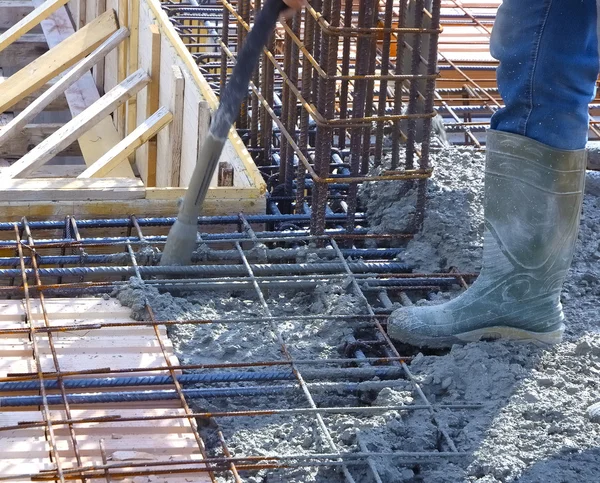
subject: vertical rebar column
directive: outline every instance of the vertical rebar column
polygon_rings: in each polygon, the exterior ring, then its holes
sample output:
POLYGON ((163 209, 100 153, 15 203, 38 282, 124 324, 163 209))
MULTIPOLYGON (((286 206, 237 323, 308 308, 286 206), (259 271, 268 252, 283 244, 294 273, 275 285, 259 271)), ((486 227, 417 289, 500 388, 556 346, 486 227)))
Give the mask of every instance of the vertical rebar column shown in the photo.
MULTIPOLYGON (((391 169, 396 170, 398 167, 400 156, 400 121, 394 121, 392 128, 392 150, 391 169)), ((402 75, 404 71, 403 66, 403 62, 405 47, 405 37, 403 32, 399 32, 397 38, 395 75, 402 75)), ((398 115, 402 114, 402 94, 404 81, 397 80, 394 85, 394 100, 393 111, 394 115, 398 115)), ((407 0, 401 0, 399 7, 398 28, 404 28, 406 23, 406 4, 407 0)))
MULTIPOLYGON (((363 128, 362 154, 361 169, 361 174, 366 175, 369 170, 369 166, 371 146, 371 142, 372 124, 367 122, 363 128)), ((377 34, 371 34, 369 40, 369 54, 368 75, 375 75, 377 52, 377 34)), ((365 117, 371 117, 373 113, 374 95, 374 79, 369 79, 366 83, 366 90, 365 117)), ((372 28, 377 20, 378 10, 376 4, 373 4, 373 8, 370 15, 368 15, 366 25, 372 28)))
MULTIPOLYGON (((290 88, 289 81, 284 79, 282 88, 281 97, 282 106, 281 107, 281 119, 284 127, 293 137, 293 128, 288 123, 288 118, 290 106, 288 101, 290 88)), ((280 157, 278 185, 284 185, 287 178, 287 172, 288 166, 286 161, 288 153, 291 149, 283 134, 280 137, 280 157)), ((284 54, 283 58, 285 75, 289 80, 291 73, 292 66, 291 63, 291 57, 293 40, 286 30, 284 37, 284 54)), ((291 23, 289 19, 287 23, 289 27, 291 23)))
MULTIPOLYGON (((319 62, 323 67, 324 63, 326 77, 319 77, 317 108, 326 119, 332 119, 335 106, 335 86, 336 82, 334 77, 336 73, 338 48, 337 38, 321 30, 321 55, 326 62, 319 62)), ((333 129, 328 126, 319 126, 317 130, 315 158, 315 173, 322 178, 328 176, 330 163, 333 129)), ((325 218, 328 193, 328 185, 322 182, 315 182, 312 195, 311 233, 318 235, 323 234, 325 229, 325 218)), ((323 5, 323 14, 325 18, 329 17, 329 23, 334 27, 339 27, 341 0, 324 0, 323 5)))
MULTIPOLYGON (((260 125, 261 131, 261 146, 263 149, 263 157, 265 164, 269 164, 271 158, 272 144, 272 134, 273 122, 268 111, 263 107, 261 110, 261 121, 260 125)), ((261 94, 269 106, 273 106, 273 87, 274 67, 270 59, 264 54, 262 64, 261 89, 261 94)), ((274 35, 272 35, 266 46, 267 50, 272 53, 274 49, 274 35)))
MULTIPOLYGON (((390 53, 391 45, 391 33, 387 31, 383 34, 381 64, 381 75, 385 76, 389 74, 390 53)), ((377 122, 375 141, 375 166, 380 165, 382 161, 383 151, 384 122, 377 122)), ((379 84, 378 117, 382 117, 386 114, 387 100, 388 80, 382 79, 379 84)), ((384 19, 384 29, 391 29, 392 24, 394 0, 386 0, 384 19)))
MULTIPOLYGON (((228 57, 225 49, 221 49, 221 57, 220 80, 220 93, 223 93, 224 91, 227 79, 227 73, 228 57)), ((223 16, 222 41, 225 47, 229 48, 229 22, 230 14, 228 9, 224 5, 223 10, 223 16)))
MULTIPOLYGON (((302 67, 301 92, 304 99, 309 103, 313 102, 312 80, 313 70, 309 59, 307 55, 303 54, 302 67)), ((300 113, 299 132, 299 147, 306 158, 311 159, 308 151, 309 141, 309 114, 306 109, 302 109, 300 113)), ((306 169, 303 164, 299 162, 297 167, 296 182, 296 198, 295 213, 299 214, 304 212, 304 198, 306 169)), ((305 13, 304 34, 304 45, 309 52, 314 51, 314 43, 316 23, 310 12, 306 9, 305 13)))
MULTIPOLYGON (((408 121, 406 151, 406 169, 413 169, 414 165, 415 145, 417 137, 417 120, 411 117, 408 121)), ((419 68, 421 61, 421 55, 420 51, 422 36, 423 34, 418 33, 410 36, 412 37, 411 45, 412 49, 411 66, 411 75, 416 76, 419 72, 419 68)), ((409 114, 416 114, 418 110, 419 90, 419 83, 417 79, 412 78, 410 84, 409 102, 407 112, 409 114)), ((424 0, 414 0, 415 4, 414 9, 414 28, 421 28, 423 23, 424 0)))
MULTIPOLYGON (((319 65, 323 65, 321 53, 323 49, 322 48, 323 37, 324 33, 322 28, 319 27, 317 22, 314 39, 313 53, 313 57, 319 65)), ((311 2, 312 7, 318 12, 320 11, 322 15, 326 15, 325 10, 325 6, 322 0, 315 0, 311 2)), ((320 79, 318 75, 314 75, 312 81, 312 90, 315 94, 318 92, 320 79)), ((326 62, 326 58, 323 60, 326 62)))
MULTIPOLYGON (((363 139, 363 127, 358 125, 351 128, 351 151, 350 155, 351 165, 351 176, 358 176, 361 171, 361 159, 363 139)), ((371 54, 370 43, 370 38, 364 35, 359 35, 357 42, 355 76, 363 76, 367 75, 369 67, 371 54)), ((356 79, 354 83, 352 115, 352 119, 359 119, 364 117, 365 113, 366 103, 367 81, 364 79, 356 79)), ((355 223, 355 216, 357 205, 358 183, 351 183, 348 189, 347 202, 347 216, 346 227, 348 231, 353 231, 355 223)), ((358 28, 363 28, 368 27, 373 16, 373 11, 375 7, 374 0, 365 0, 360 2, 358 18, 358 28)))
MULTIPOLYGON (((433 77, 437 72, 438 42, 439 33, 426 34, 430 35, 429 44, 427 72, 429 77, 425 84, 425 113, 429 113, 433 111, 434 107, 435 81, 433 77)), ((424 217, 425 211, 427 180, 418 180, 417 201, 413 231, 417 231, 421 229, 424 217)), ((431 138, 430 134, 432 118, 428 117, 423 120, 424 128, 424 137, 421 148, 420 169, 427 169, 429 166, 430 142, 431 138)), ((435 30, 439 30, 440 22, 440 6, 441 2, 438 0, 433 0, 431 15, 430 29, 435 30)))
MULTIPOLYGON (((246 93, 241 104, 240 111, 237 123, 237 128, 242 129, 247 129, 248 125, 248 96, 246 93)), ((243 21, 249 24, 250 22, 250 0, 238 0, 238 11, 243 21)), ((245 27, 238 21, 238 39, 237 43, 236 56, 238 55, 248 33, 245 27)))
MULTIPOLYGON (((288 131, 296 142, 296 129, 298 113, 297 104, 297 99, 293 89, 289 89, 288 96, 286 100, 288 107, 287 119, 288 131)), ((292 196, 293 192, 294 164, 295 155, 294 151, 290 146, 286 153, 285 161, 286 167, 284 182, 284 191, 286 196, 292 196)), ((290 38, 290 42, 292 43, 290 61, 289 82, 296 87, 298 81, 299 48, 294 41, 290 38)), ((301 23, 301 14, 299 13, 293 17, 292 24, 292 30, 295 36, 299 38, 301 23)), ((286 212, 290 212, 291 204, 286 203, 286 212)))
MULTIPOLYGON (((349 97, 349 80, 341 80, 340 99, 339 98, 340 107, 339 119, 347 119, 348 115, 349 97)), ((341 68, 341 76, 349 76, 350 67, 351 37, 352 36, 346 35, 343 38, 343 44, 341 68)), ((345 5, 343 26, 346 28, 350 28, 352 26, 353 0, 346 0, 345 5)), ((342 127, 338 132, 339 140, 338 147, 343 150, 346 146, 346 129, 342 127)))
MULTIPOLYGON (((251 147, 256 148, 258 147, 258 139, 259 113, 259 100, 257 95, 252 90, 251 97, 251 108, 250 131, 250 143, 251 147)), ((257 65, 254 72, 252 79, 253 84, 258 88, 260 80, 260 66, 257 65)), ((261 0, 255 0, 254 3, 255 11, 254 9, 255 18, 261 10, 261 0)))

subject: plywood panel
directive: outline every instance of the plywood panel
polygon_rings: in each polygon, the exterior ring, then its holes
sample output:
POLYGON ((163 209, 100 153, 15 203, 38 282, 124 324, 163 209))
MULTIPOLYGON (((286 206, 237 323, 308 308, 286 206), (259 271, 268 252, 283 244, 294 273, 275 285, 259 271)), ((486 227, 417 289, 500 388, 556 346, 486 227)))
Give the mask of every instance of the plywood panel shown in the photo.
MULTIPOLYGON (((201 455, 194 433, 195 421, 185 417, 185 411, 178 400, 160 402, 116 403, 71 405, 70 418, 77 420, 103 417, 128 418, 134 421, 99 421, 74 424, 73 429, 83 464, 91 466, 103 464, 101 443, 105 449, 107 462, 140 461, 162 462, 174 459, 192 461, 201 460, 201 455), (160 417, 164 416, 181 416, 173 419, 139 420, 135 418, 160 417)), ((54 345, 61 370, 80 370, 106 368, 165 367, 165 360, 152 327, 129 327, 129 309, 123 308, 116 299, 83 298, 79 299, 47 299, 44 305, 50 325, 69 325, 90 324, 107 321, 124 324, 119 328, 53 333, 54 345)), ((50 461, 51 451, 45 427, 39 427, 0 431, 0 476, 14 482, 29 481, 29 478, 10 477, 10 475, 33 474, 53 468, 50 461)), ((77 465, 71 431, 68 425, 59 423, 68 417, 65 408, 55 406, 49 410, 59 460, 63 468, 71 468, 77 465)), ((33 355, 26 335, 20 336, 0 337, 0 372, 12 360, 20 359, 25 362, 18 372, 32 372, 33 355)), ((22 300, 0 300, 0 328, 13 327, 25 327, 25 306, 22 300)), ((23 422, 43 422, 43 414, 38 410, 0 407, 0 426, 13 426, 23 422)), ((37 335, 40 362, 45 371, 55 371, 47 335, 37 335)), ((31 300, 31 322, 36 326, 44 326, 43 309, 39 300, 31 300)), ((200 483, 208 482, 209 478, 203 473, 189 473, 168 479, 173 483, 192 481, 200 483)), ((159 332, 172 364, 178 364, 166 335, 165 326, 159 326, 159 332)), ((151 476, 144 477, 144 481, 164 481, 151 476)), ((136 390, 136 388, 121 387, 114 390, 136 390)), ((83 390, 70 390, 74 393, 83 393, 83 390)), ((86 392, 99 392, 98 388, 86 392)), ((168 373, 162 370, 153 374, 168 373)), ((160 389, 172 389, 166 385, 160 389)))

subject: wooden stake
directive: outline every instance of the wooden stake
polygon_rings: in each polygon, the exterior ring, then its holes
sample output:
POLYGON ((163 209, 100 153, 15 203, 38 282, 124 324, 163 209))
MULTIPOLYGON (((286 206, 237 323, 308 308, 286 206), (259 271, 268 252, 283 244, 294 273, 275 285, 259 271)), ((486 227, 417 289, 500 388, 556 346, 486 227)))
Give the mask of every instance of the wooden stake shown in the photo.
POLYGON ((178 187, 180 177, 183 130, 184 97, 185 81, 183 74, 180 68, 176 66, 172 66, 172 71, 170 83, 166 81, 160 88, 166 91, 162 94, 166 97, 169 96, 169 103, 168 108, 173 115, 173 119, 168 128, 160 133, 157 138, 158 143, 157 180, 157 186, 162 187, 178 187))
POLYGON ((8 178, 22 177, 33 172, 48 161, 73 142, 82 134, 106 117, 130 97, 147 85, 150 80, 147 74, 140 70, 130 76, 110 91, 98 101, 68 123, 62 128, 37 146, 9 168, 3 174, 8 178))
MULTIPOLYGON (((159 91, 160 69, 160 30, 156 24, 150 25, 151 39, 151 63, 150 70, 151 82, 147 90, 148 95, 146 109, 148 117, 159 108, 159 91)), ((146 186, 152 187, 156 187, 157 159, 157 141, 155 137, 148 141, 148 165, 146 186)))
POLYGON ((108 152, 94 164, 86 169, 78 178, 103 177, 115 166, 134 152, 138 148, 154 136, 174 118, 165 106, 161 108, 112 149, 108 152))

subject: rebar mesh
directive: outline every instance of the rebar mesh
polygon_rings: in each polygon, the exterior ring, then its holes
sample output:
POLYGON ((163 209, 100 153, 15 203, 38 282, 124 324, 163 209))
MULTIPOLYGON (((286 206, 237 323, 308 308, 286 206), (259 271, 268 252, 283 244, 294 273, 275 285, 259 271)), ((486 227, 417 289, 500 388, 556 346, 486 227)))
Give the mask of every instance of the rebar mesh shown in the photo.
POLYGON ((310 235, 307 215, 201 217, 201 227, 238 227, 238 231, 219 233, 203 231, 195 264, 190 267, 163 267, 157 264, 172 218, 79 220, 0 223, 0 291, 5 299, 24 300, 30 327, 1 326, 1 337, 29 336, 33 344, 52 342, 53 337, 108 330, 117 334, 133 327, 152 327, 163 355, 167 341, 162 327, 190 326, 243 325, 249 332, 265 326, 276 334, 281 356, 275 360, 255 360, 236 363, 174 365, 166 355, 158 366, 65 370, 55 352, 51 370, 40 365, 41 357, 36 356, 37 372, 7 375, 0 380, 0 406, 4 409, 42 407, 43 421, 22 421, 0 427, 0 433, 45 428, 55 467, 36 474, 23 471, 21 477, 39 481, 61 481, 158 475, 224 474, 236 482, 260 470, 321 467, 338 468, 346 482, 356 481, 356 470, 368 471, 375 481, 382 481, 378 473, 378 458, 390 459, 401 465, 426 464, 463 458, 446 427, 437 424, 437 411, 476 411, 482 407, 473 401, 437 406, 428 400, 410 369, 411 354, 401 355, 385 333, 385 318, 398 303, 410 304, 411 292, 419 296, 457 284, 463 285, 475 275, 454 273, 427 275, 413 273, 410 267, 395 260, 400 249, 360 248, 367 233, 346 234, 341 217, 328 218, 325 235, 310 235), (143 284, 173 292, 250 290, 254 293, 257 316, 194 320, 156 320, 151 301, 146 301, 144 320, 114 323, 83 314, 91 322, 66 325, 47 320, 45 307, 61 297, 107 293, 131 283, 143 284), (82 427, 110 428, 112 423, 187 419, 196 436, 198 458, 138 462, 107 461, 105 448, 97 459, 74 460, 57 446, 53 430, 67 427, 75 454, 84 442, 89 452, 90 438, 81 436, 82 427), (333 442, 330 415, 359 414, 366 416, 390 412, 425 411, 436 427, 438 444, 430 451, 381 451, 367 448, 359 436, 350 451, 333 442), (291 454, 237 454, 229 449, 225 430, 232 418, 261 418, 284 417, 290 426, 313 424, 322 448, 291 454), (319 313, 308 315, 278 311, 266 298, 270 290, 305 290, 321 284, 341 283, 363 305, 360 313, 346 315, 319 313), (291 321, 301 322, 320 318, 330 324, 354 322, 358 328, 337 356, 308 359, 297 356, 281 330, 291 321), (156 407, 168 400, 179 400, 185 411, 179 414, 144 417, 113 414, 100 417, 69 416, 69 408, 127 401, 155 401, 156 407), (402 386, 415 395, 415 404, 381 406, 370 404, 360 395, 402 386), (189 400, 225 397, 239 404, 240 410, 202 411, 189 409, 189 400), (218 445, 208 448, 200 429, 210 423, 218 435, 218 445), (286 231, 258 231, 253 226, 280 226, 293 219, 297 229, 286 231), (267 407, 252 407, 247 398, 268 395, 273 398, 267 407), (322 393, 344 394, 334 406, 321 403, 322 393), (41 308, 46 323, 35 324, 31 307, 41 308), (341 248, 336 240, 355 240, 352 248, 341 248), (296 405, 285 405, 282 397, 295 394, 296 405), (299 262, 299 256, 313 261, 299 262))

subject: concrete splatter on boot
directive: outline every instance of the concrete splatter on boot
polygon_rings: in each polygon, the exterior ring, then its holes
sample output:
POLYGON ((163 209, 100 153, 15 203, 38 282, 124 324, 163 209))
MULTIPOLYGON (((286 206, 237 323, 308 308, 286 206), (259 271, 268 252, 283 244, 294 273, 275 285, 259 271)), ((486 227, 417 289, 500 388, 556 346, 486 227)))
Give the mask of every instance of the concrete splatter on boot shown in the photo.
POLYGON ((541 344, 552 344, 561 341, 564 330, 564 318, 560 297, 562 286, 571 263, 578 231, 584 186, 586 158, 585 150, 569 151, 558 150, 522 136, 498 131, 488 131, 484 207, 485 225, 482 269, 478 278, 470 288, 457 298, 437 306, 403 308, 391 313, 388 324, 388 332, 391 338, 413 345, 437 348, 448 347, 455 343, 501 338, 531 341, 541 344))

